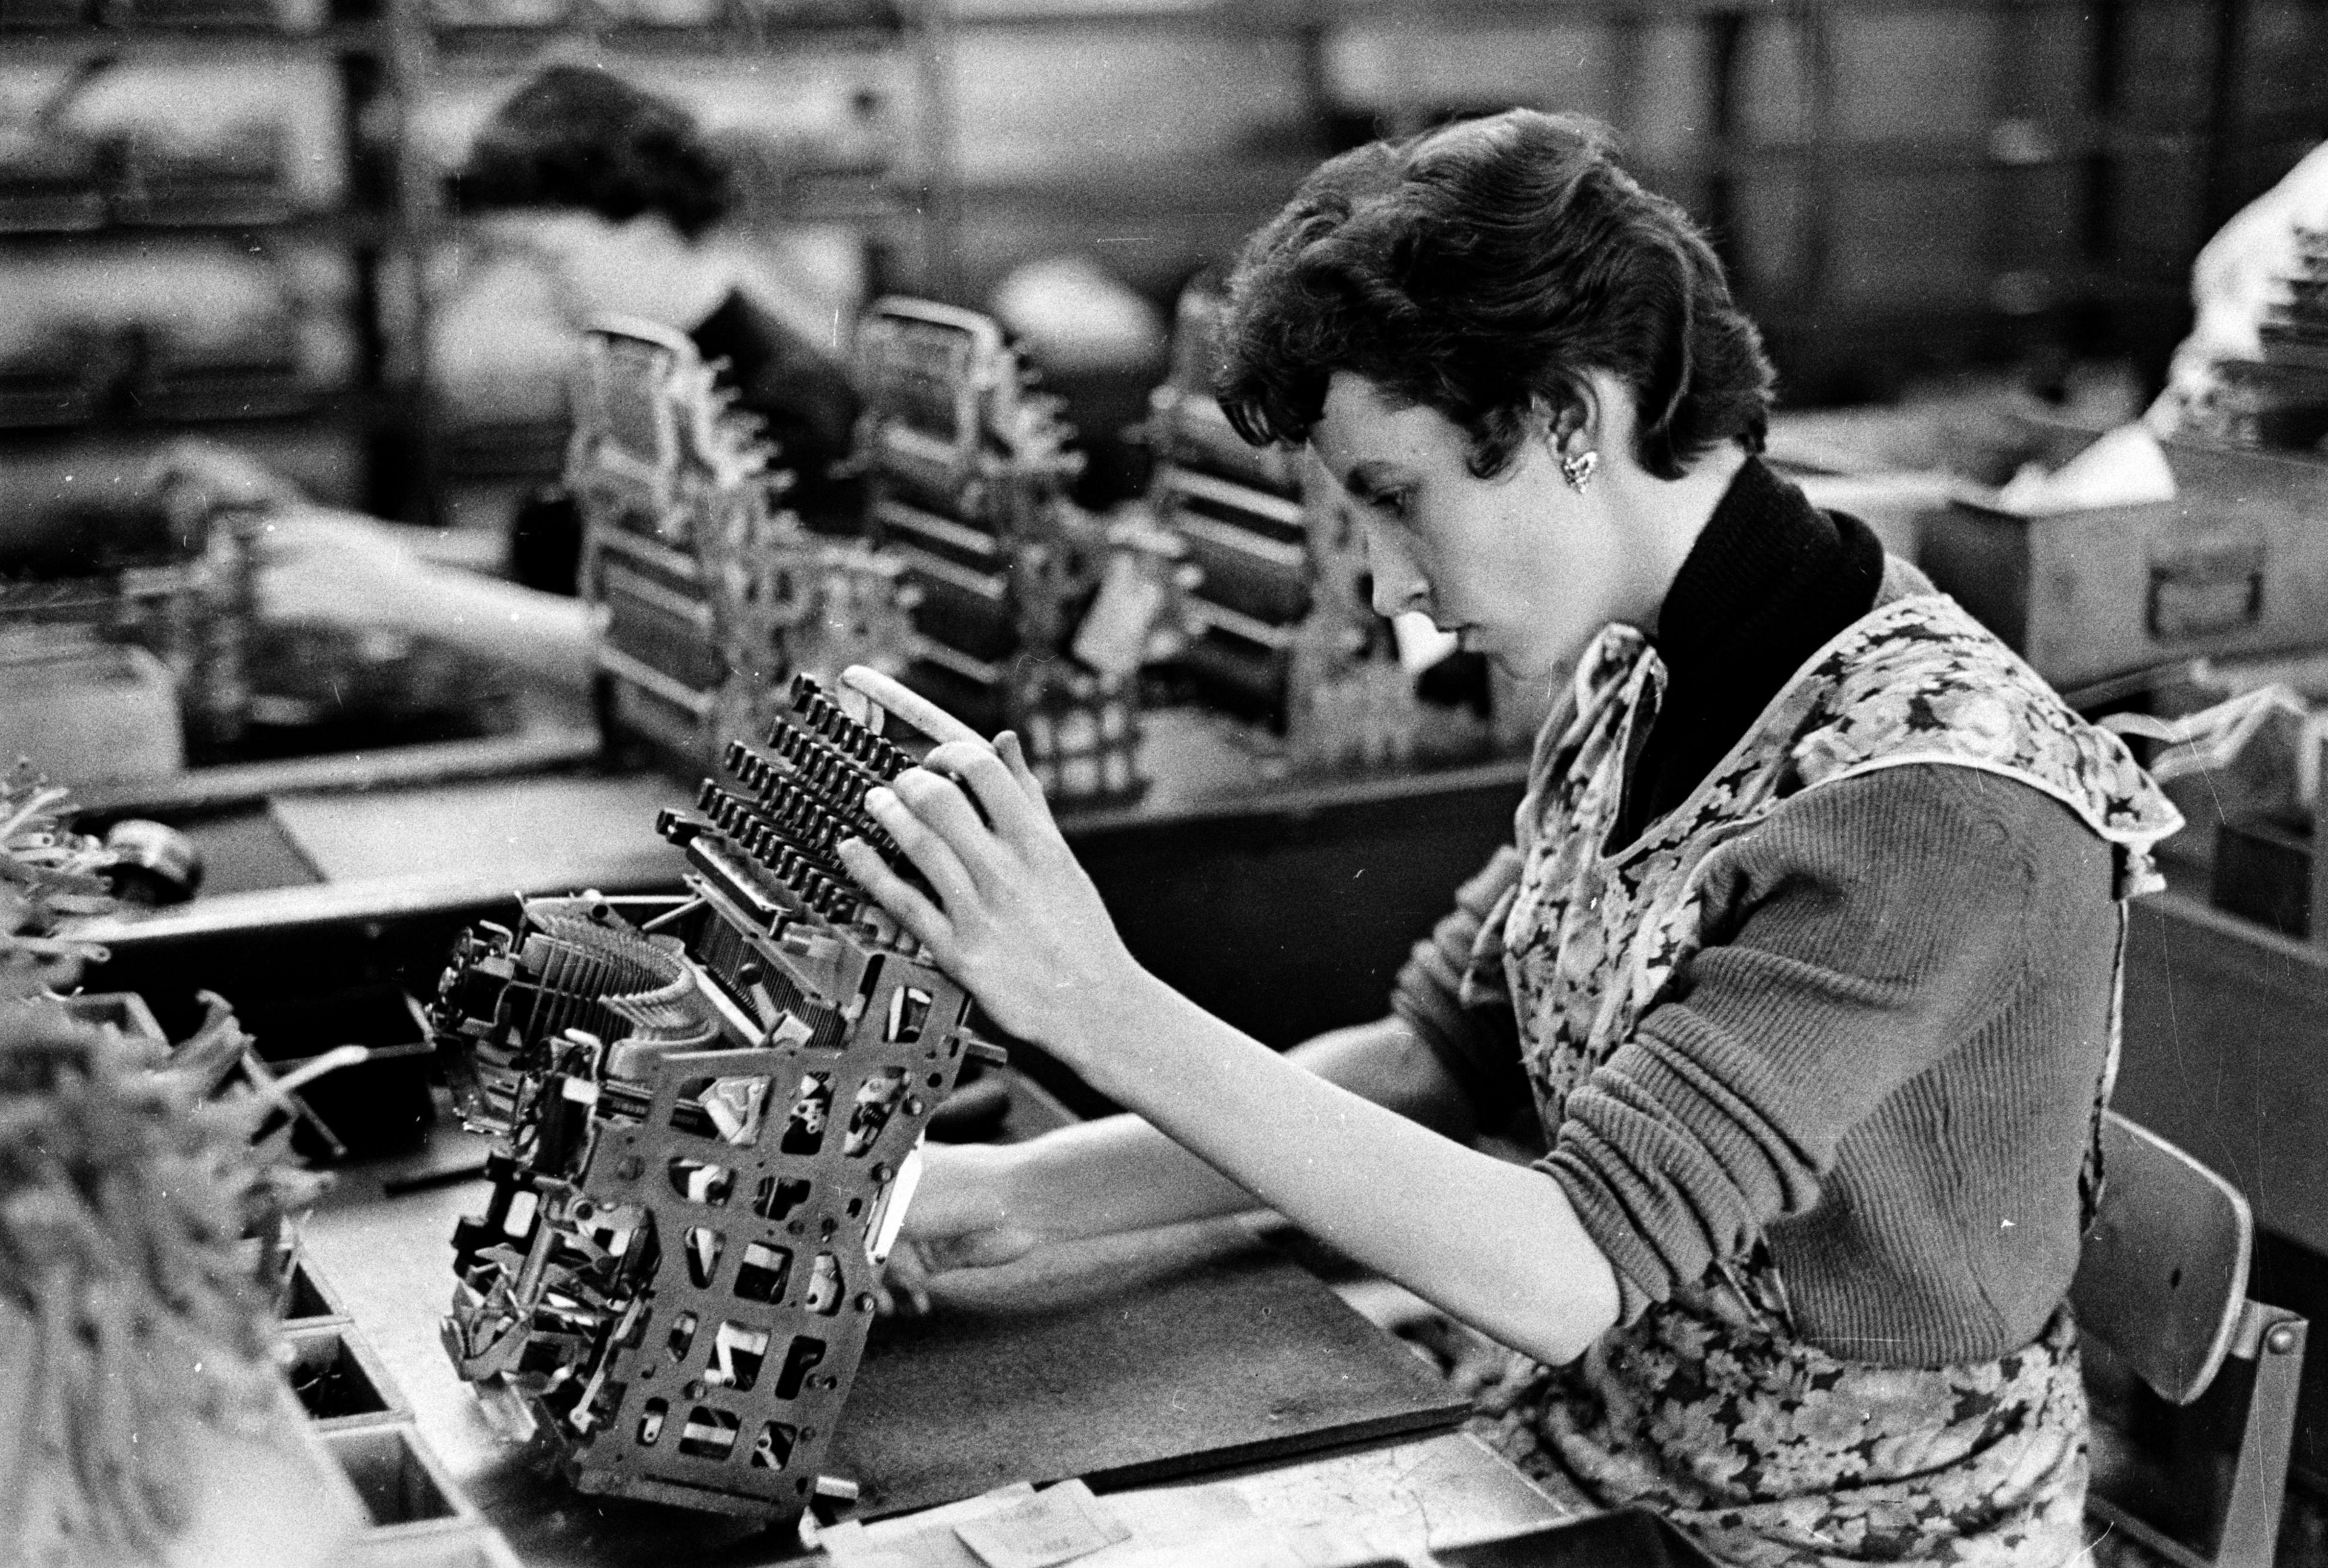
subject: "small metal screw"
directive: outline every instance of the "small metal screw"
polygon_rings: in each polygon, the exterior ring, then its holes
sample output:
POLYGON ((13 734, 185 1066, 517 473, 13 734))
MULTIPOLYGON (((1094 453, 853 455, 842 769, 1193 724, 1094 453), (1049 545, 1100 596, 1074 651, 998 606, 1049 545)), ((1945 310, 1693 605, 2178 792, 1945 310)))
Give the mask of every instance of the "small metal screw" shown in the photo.
POLYGON ((829 1217, 820 1220, 819 1232, 821 1238, 830 1238, 837 1229, 836 1222, 829 1217))
POLYGON ((873 1311, 877 1304, 875 1298, 870 1292, 860 1294, 856 1300, 857 1309, 861 1312, 868 1313, 873 1311))
POLYGON ((2295 1349, 2297 1338, 2295 1329, 2293 1325, 2282 1324, 2269 1330, 2265 1338, 2265 1346, 2271 1353, 2280 1355, 2289 1354, 2295 1349))
POLYGON ((803 1234, 804 1229, 803 1222, 799 1220, 793 1220, 787 1223, 785 1228, 788 1234, 798 1235, 803 1234))
POLYGON ((904 1103, 904 1108, 908 1117, 917 1117, 923 1113, 925 1103, 917 1096, 908 1096, 904 1103))

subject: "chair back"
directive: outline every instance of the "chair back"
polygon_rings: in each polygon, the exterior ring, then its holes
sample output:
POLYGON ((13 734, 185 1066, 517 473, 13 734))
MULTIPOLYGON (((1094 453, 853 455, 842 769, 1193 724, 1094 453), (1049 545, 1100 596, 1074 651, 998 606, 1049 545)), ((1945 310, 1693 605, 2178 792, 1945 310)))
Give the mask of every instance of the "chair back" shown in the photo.
POLYGON ((2070 1295, 2080 1329, 2103 1341, 2162 1398, 2174 1404, 2187 1404, 2203 1393, 2231 1349, 2245 1304, 2254 1225, 2247 1201, 2225 1179, 2171 1143, 2113 1112, 2101 1130, 2106 1184, 2098 1214, 2084 1244, 2070 1295))

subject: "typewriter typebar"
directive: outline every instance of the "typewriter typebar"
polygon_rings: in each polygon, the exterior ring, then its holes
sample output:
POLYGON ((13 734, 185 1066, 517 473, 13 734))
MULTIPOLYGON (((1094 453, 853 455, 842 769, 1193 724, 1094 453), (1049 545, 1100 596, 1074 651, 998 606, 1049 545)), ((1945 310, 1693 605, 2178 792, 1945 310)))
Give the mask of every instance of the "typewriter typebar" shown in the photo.
POLYGON ((771 718, 784 676, 803 670, 830 676, 853 662, 894 671, 904 663, 911 596, 897 562, 859 546, 818 539, 777 503, 791 477, 774 467, 779 455, 749 419, 734 413, 689 338, 652 323, 613 317, 588 333, 575 398, 577 419, 566 474, 584 522, 583 594, 603 608, 598 652, 600 717, 609 728, 705 766, 716 763, 724 737, 756 730, 771 718))
POLYGON ((735 740, 691 811, 664 811, 657 827, 687 854, 689 895, 635 924, 605 899, 530 899, 515 931, 483 926, 458 944, 432 1015, 467 1120, 496 1134, 485 1211, 456 1226, 454 1298, 442 1338, 460 1376, 523 1406, 552 1438, 577 1488, 782 1522, 808 1507, 874 1318, 878 1274, 913 1192, 925 1123, 971 1056, 1001 1057, 970 1031, 970 1001, 848 877, 833 850, 853 835, 902 866, 896 845, 864 813, 864 794, 911 759, 800 676, 786 708, 755 741, 735 740))

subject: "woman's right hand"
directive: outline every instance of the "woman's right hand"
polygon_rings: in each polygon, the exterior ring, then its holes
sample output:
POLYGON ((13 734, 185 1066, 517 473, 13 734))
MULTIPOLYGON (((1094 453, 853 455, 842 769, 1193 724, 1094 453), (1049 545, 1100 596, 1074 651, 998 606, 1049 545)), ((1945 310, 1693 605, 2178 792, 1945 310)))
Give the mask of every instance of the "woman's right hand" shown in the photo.
POLYGON ((932 1309, 928 1285, 934 1276, 962 1269, 1001 1266, 1024 1256, 1047 1239, 1027 1195, 1026 1162, 1018 1146, 925 1144, 924 1174, 887 1264, 878 1302, 883 1314, 925 1315, 932 1309))

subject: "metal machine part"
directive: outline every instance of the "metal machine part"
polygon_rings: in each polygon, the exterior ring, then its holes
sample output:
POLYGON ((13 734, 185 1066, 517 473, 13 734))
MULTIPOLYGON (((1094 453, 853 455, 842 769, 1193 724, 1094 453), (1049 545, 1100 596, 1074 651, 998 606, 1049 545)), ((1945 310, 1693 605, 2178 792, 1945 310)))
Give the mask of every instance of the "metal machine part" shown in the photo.
MULTIPOLYGON (((174 734, 167 747, 206 756, 239 738, 249 707, 246 644, 256 616, 254 531, 258 519, 247 511, 209 505, 182 485, 117 506, 71 507, 11 519, 0 549, 0 660, 37 662, 80 656, 94 643, 142 647, 162 663, 172 679, 183 745, 174 734)), ((106 682, 99 677, 88 682, 94 696, 106 682)))
POLYGON ((858 445, 870 483, 872 537, 899 558, 919 594, 907 682, 983 732, 1015 727, 1028 744, 1030 765, 1056 796, 1088 801, 1138 793, 1136 667, 1149 631, 1145 624, 1110 637, 1131 657, 1097 665, 1078 656, 1077 630, 1101 597, 1112 558, 1140 548, 1136 535, 1114 533, 1067 497, 1083 464, 1057 399, 1032 390, 1032 375, 992 317, 931 302, 889 297, 877 303, 858 327, 855 370, 867 405, 858 445))
POLYGON ((825 1487, 818 1475, 871 1326, 878 1272, 911 1197, 925 1122, 972 1056, 1000 1057, 969 1028, 970 1000, 842 870, 833 847, 854 835, 902 865, 896 845, 864 813, 864 793, 909 765, 908 754, 842 712, 812 680, 794 678, 789 705, 756 742, 732 741, 692 812, 665 811, 657 826, 687 853, 689 895, 638 925, 593 897, 529 901, 517 930, 483 927, 464 939, 444 977, 433 1022, 458 1064, 464 1116, 497 1134, 486 1210, 455 1230, 456 1288, 443 1341, 462 1377, 521 1399, 562 1452, 565 1471, 579 1488, 780 1521, 795 1518, 825 1487))
POLYGON ((127 903, 154 906, 187 902, 198 893, 205 869, 200 848, 182 831, 161 822, 142 819, 126 819, 115 822, 106 834, 105 846, 115 857, 109 874, 117 897, 127 903))
POLYGON ((1194 633, 1175 660, 1215 697, 1281 728, 1287 718, 1287 690, 1295 637, 1314 600, 1300 458, 1289 449, 1249 446, 1232 427, 1211 391, 1219 326, 1226 301, 1216 285, 1201 279, 1184 291, 1178 305, 1169 378, 1151 393, 1148 438, 1159 462, 1150 488, 1162 524, 1185 542, 1189 562, 1201 573, 1187 609, 1194 633))
POLYGON ((1151 489, 1161 525, 1182 541, 1197 578, 1185 606, 1192 634, 1173 660, 1211 695, 1282 732, 1290 764, 1305 772, 1331 772, 1478 754, 1494 744, 1487 719, 1470 709, 1435 707, 1418 698, 1413 672, 1403 666, 1390 623, 1374 612, 1365 544, 1350 502, 1315 462, 1282 447, 1255 448, 1236 434, 1211 390, 1226 300, 1216 279, 1201 278, 1184 291, 1178 307, 1170 378, 1152 393, 1149 438, 1159 459, 1151 489))
POLYGON ((601 717, 611 733, 637 737, 702 766, 715 763, 726 736, 757 731, 773 717, 784 677, 802 670, 831 677, 853 662, 895 671, 906 662, 912 595, 897 565, 860 546, 816 538, 778 502, 791 477, 774 467, 780 455, 729 402, 687 336, 654 324, 624 318, 602 321, 588 333, 576 391, 576 426, 566 475, 584 522, 583 596, 603 608, 598 655, 601 717))

